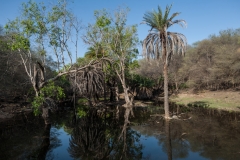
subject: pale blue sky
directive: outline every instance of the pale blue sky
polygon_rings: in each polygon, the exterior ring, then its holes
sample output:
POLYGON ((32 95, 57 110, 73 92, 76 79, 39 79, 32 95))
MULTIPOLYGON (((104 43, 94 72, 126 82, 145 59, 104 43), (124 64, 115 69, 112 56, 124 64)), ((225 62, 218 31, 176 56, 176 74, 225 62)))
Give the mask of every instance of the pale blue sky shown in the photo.
MULTIPOLYGON (((138 31, 139 39, 142 40, 145 38, 148 33, 149 27, 143 24, 140 25, 143 16, 146 11, 156 10, 159 4, 164 11, 167 4, 168 5, 173 4, 171 11, 171 13, 178 12, 182 13, 175 19, 182 19, 186 20, 187 24, 187 28, 183 28, 177 25, 169 29, 172 31, 181 33, 185 35, 187 39, 189 44, 208 38, 212 34, 218 34, 219 30, 234 29, 240 28, 240 0, 76 0, 72 0, 73 2, 70 7, 75 15, 81 20, 83 25, 87 25, 89 23, 93 23, 94 18, 93 16, 94 10, 99 10, 105 8, 112 11, 116 9, 120 6, 126 6, 130 8, 128 19, 128 25, 138 24, 138 31)), ((19 15, 20 11, 20 7, 22 2, 26 2, 29 0, 0 0, 0 25, 4 26, 8 20, 8 19, 12 20, 19 15)), ((87 48, 88 47, 81 42, 79 49, 80 55, 78 56, 83 56, 87 48)), ((37 2, 43 2, 48 5, 53 0, 34 0, 37 2)))

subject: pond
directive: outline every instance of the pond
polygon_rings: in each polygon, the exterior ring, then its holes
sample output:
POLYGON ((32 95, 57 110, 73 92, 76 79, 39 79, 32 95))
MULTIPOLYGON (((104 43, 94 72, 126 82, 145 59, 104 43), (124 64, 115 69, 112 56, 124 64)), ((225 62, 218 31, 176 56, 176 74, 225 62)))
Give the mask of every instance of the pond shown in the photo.
POLYGON ((7 122, 0 124, 0 159, 50 159, 58 160, 85 159, 141 159, 145 160, 168 159, 222 159, 220 160, 240 159, 240 114, 234 112, 228 113, 228 112, 199 108, 192 108, 175 106, 170 109, 176 115, 174 120, 166 121, 160 116, 163 112, 163 107, 157 107, 150 106, 146 107, 137 107, 133 109, 135 117, 129 118, 130 124, 126 125, 126 121, 124 121, 124 117, 125 109, 119 111, 120 117, 116 116, 117 110, 109 108, 101 111, 94 109, 88 110, 87 115, 81 118, 75 118, 72 110, 66 110, 52 115, 52 125, 45 126, 41 117, 36 117, 31 114, 26 115, 22 114, 7 122))

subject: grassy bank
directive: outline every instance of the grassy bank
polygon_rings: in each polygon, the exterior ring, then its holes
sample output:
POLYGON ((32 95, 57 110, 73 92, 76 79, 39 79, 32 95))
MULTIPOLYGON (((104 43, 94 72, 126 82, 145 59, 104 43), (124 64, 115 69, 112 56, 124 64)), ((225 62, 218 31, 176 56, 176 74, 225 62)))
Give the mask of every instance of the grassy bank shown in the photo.
POLYGON ((176 103, 179 104, 191 106, 198 106, 214 108, 231 111, 240 111, 240 92, 238 91, 204 91, 197 94, 190 93, 186 91, 181 93, 176 96, 171 96, 170 99, 171 101, 176 103))

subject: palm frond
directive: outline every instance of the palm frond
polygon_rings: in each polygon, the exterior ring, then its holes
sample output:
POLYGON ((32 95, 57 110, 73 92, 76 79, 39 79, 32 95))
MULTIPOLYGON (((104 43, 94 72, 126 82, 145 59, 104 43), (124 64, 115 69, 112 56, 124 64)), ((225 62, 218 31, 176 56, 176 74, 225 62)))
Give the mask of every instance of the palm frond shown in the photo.
POLYGON ((185 20, 177 20, 173 21, 169 21, 168 26, 168 28, 174 24, 179 24, 182 28, 183 26, 183 28, 187 26, 187 24, 185 20))
POLYGON ((142 45, 143 47, 143 55, 148 59, 152 58, 153 59, 159 59, 165 57, 164 62, 165 60, 168 65, 168 62, 175 53, 180 54, 184 54, 186 49, 187 43, 186 37, 183 34, 174 32, 167 32, 167 28, 168 28, 174 24, 178 24, 183 27, 187 25, 185 20, 172 20, 181 13, 178 12, 174 13, 168 19, 172 5, 168 6, 167 6, 163 16, 162 11, 159 5, 158 8, 158 12, 154 11, 146 13, 143 18, 147 25, 151 26, 151 31, 153 29, 156 31, 154 32, 150 32, 144 40, 142 45), (163 50, 164 47, 166 47, 166 51, 163 50), (165 44, 166 46, 163 45, 165 44))
POLYGON ((163 23, 166 24, 167 24, 168 18, 172 5, 168 6, 166 6, 165 13, 163 19, 163 23))

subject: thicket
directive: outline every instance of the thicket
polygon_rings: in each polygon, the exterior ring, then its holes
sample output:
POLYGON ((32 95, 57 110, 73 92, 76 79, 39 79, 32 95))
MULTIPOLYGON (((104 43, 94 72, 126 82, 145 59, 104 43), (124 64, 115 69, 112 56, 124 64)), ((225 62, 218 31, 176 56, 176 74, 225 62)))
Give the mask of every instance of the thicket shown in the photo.
POLYGON ((240 29, 233 30, 229 29, 229 30, 220 31, 218 35, 212 35, 207 39, 194 44, 192 47, 189 47, 186 57, 184 60, 183 66, 180 70, 180 73, 185 73, 185 81, 189 87, 193 87, 199 89, 209 89, 213 90, 233 88, 239 87, 240 83, 240 29))

